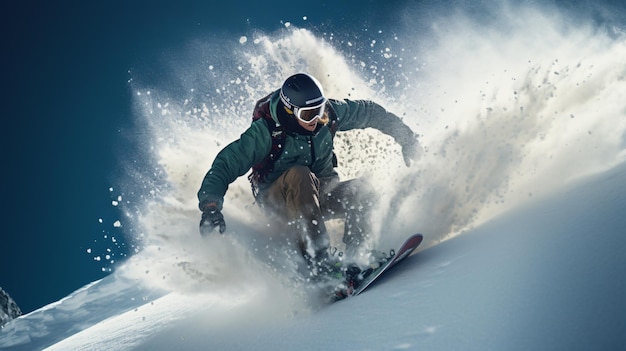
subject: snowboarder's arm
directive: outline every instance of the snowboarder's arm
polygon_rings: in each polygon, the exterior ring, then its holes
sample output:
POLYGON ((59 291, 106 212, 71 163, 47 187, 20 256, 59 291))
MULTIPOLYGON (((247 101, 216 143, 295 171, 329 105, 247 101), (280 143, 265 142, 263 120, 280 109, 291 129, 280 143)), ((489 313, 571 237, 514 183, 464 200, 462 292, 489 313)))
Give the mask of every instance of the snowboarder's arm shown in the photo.
POLYGON ((219 152, 214 161, 210 169, 205 176, 198 194, 199 207, 202 211, 207 203, 215 202, 220 210, 222 209, 224 196, 230 184, 250 170, 253 165, 261 161, 269 153, 271 146, 271 138, 264 120, 257 120, 241 135, 241 138, 231 143, 219 152))
POLYGON ((378 130, 387 135, 393 137, 398 144, 402 147, 402 152, 408 167, 410 160, 416 160, 419 156, 421 152, 421 147, 418 142, 416 134, 403 122, 401 118, 387 110, 375 102, 368 100, 346 100, 341 101, 339 100, 331 100, 331 105, 337 116, 338 130, 343 130, 373 128, 378 130))

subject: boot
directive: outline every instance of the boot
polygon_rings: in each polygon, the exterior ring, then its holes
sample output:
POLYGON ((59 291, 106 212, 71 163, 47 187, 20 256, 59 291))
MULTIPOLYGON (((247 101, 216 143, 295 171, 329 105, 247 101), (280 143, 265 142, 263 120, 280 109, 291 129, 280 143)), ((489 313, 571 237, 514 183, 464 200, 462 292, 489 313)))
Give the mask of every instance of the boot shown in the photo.
POLYGON ((329 254, 328 250, 323 250, 316 253, 315 257, 311 257, 307 252, 303 254, 310 276, 314 280, 337 279, 342 279, 343 277, 342 261, 339 257, 329 254))

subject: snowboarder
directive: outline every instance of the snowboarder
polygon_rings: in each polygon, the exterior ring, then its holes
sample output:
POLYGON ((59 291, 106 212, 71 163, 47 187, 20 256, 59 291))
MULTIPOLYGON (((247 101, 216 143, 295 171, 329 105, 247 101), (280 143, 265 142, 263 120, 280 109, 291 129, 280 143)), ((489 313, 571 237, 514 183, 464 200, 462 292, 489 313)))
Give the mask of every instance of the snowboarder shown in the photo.
POLYGON ((343 241, 348 252, 355 252, 370 232, 370 218, 368 211, 375 202, 375 193, 363 178, 341 181, 335 169, 337 161, 333 151, 333 138, 336 131, 372 127, 392 137, 402 148, 402 153, 407 166, 419 157, 421 148, 413 131, 397 116, 370 100, 341 100, 327 99, 320 83, 311 74, 299 73, 287 78, 281 87, 256 103, 252 125, 235 141, 223 148, 218 154, 206 175, 198 192, 199 207, 202 212, 200 231, 203 237, 218 227, 221 234, 226 227, 222 212, 224 197, 229 184, 252 169, 250 179, 256 201, 264 210, 290 224, 294 230, 301 254, 306 259, 313 276, 336 264, 329 258, 330 240, 324 221, 329 219, 342 217, 344 221, 343 241))

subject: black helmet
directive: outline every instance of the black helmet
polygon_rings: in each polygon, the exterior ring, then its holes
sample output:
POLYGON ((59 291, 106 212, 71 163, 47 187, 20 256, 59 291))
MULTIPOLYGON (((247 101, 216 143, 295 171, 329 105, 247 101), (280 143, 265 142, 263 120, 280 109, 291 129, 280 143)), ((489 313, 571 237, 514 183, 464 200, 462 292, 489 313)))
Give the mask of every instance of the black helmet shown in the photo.
POLYGON ((281 88, 280 93, 281 100, 287 109, 299 118, 305 121, 310 121, 316 117, 320 117, 324 111, 324 106, 327 101, 321 85, 315 78, 308 74, 304 73, 298 73, 287 78, 281 88))

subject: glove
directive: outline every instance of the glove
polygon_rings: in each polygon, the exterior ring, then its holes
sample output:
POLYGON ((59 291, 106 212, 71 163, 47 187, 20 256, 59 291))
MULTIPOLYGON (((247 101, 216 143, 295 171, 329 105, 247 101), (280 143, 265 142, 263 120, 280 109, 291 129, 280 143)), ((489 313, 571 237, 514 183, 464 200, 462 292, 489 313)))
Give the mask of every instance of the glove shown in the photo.
POLYGON ((401 149, 405 164, 408 168, 410 166, 412 161, 417 161, 421 157, 422 153, 422 148, 417 139, 417 135, 413 134, 404 140, 401 145, 402 149, 401 149))
POLYGON ((202 236, 206 236, 212 232, 215 227, 219 226, 219 233, 224 233, 226 227, 223 215, 215 203, 211 203, 204 207, 199 227, 202 236))

